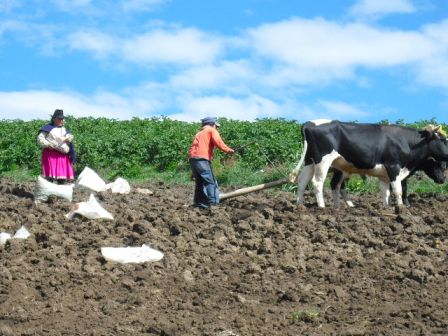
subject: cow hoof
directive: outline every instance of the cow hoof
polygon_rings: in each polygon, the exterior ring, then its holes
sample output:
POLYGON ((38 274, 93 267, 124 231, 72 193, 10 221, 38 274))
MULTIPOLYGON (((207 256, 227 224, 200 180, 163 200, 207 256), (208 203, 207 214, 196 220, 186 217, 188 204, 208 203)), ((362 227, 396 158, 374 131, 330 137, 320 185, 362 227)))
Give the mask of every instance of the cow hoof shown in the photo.
POLYGON ((402 214, 409 213, 409 210, 407 206, 405 205, 396 205, 394 209, 395 214, 402 214))
POLYGON ((307 210, 307 209, 304 204, 297 204, 296 207, 296 209, 302 212, 303 210, 303 212, 307 210))

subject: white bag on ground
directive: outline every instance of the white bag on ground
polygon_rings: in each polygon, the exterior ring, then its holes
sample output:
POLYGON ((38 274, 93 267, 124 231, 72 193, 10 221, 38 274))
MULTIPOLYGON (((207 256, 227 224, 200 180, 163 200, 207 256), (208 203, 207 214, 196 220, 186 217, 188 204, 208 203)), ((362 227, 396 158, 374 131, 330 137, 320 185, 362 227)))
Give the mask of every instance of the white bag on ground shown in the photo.
POLYGON ((9 239, 25 239, 29 237, 30 235, 29 231, 23 226, 22 225, 18 231, 13 235, 15 236, 11 236, 11 234, 5 232, 1 232, 0 235, 0 245, 4 245, 9 239))
POLYGON ((0 235, 0 245, 4 245, 7 241, 7 240, 11 239, 11 234, 5 232, 1 232, 0 235))
POLYGON ((47 201, 49 196, 52 195, 66 199, 69 201, 72 201, 73 190, 74 184, 66 185, 60 185, 50 182, 43 178, 44 177, 39 176, 38 178, 37 185, 35 190, 34 197, 35 201, 47 201))
POLYGON ((144 244, 140 247, 102 247, 101 252, 106 260, 118 262, 123 263, 140 263, 154 261, 158 261, 162 259, 164 255, 163 253, 157 250, 151 248, 144 244))
POLYGON ((101 206, 96 199, 92 193, 89 198, 90 201, 77 203, 74 208, 74 210, 70 211, 66 216, 67 219, 71 220, 76 213, 90 219, 106 219, 113 220, 112 214, 110 213, 101 206))
POLYGON ((16 232, 12 238, 17 239, 25 239, 29 237, 30 235, 29 231, 27 230, 25 226, 21 226, 19 230, 16 232))
POLYGON ((85 167, 84 169, 78 177, 76 181, 76 185, 79 187, 84 187, 96 192, 104 191, 106 188, 106 184, 105 182, 95 171, 88 167, 85 167))
POLYGON ((131 188, 127 180, 123 179, 124 178, 119 177, 112 183, 110 183, 106 185, 106 189, 112 189, 110 190, 114 193, 126 194, 130 193, 131 188))

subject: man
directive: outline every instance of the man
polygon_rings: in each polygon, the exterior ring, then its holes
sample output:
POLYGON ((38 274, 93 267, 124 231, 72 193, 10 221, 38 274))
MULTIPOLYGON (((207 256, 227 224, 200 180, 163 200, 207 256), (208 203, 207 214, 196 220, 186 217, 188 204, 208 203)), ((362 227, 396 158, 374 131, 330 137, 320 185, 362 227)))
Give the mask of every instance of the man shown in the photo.
POLYGON ((229 153, 234 153, 234 150, 227 146, 223 141, 218 131, 219 125, 216 117, 207 117, 201 120, 202 124, 201 130, 197 133, 189 150, 189 160, 192 172, 192 176, 195 181, 194 206, 200 208, 206 209, 215 204, 219 204, 219 191, 217 182, 212 171, 211 163, 214 148, 217 147, 224 152, 229 153))

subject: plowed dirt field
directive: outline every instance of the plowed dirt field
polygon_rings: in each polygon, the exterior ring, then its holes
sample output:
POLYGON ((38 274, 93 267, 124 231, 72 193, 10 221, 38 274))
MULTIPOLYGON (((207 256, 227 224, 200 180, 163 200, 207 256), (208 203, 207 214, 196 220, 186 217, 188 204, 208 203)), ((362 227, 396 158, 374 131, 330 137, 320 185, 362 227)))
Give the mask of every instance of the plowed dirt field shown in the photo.
MULTIPOLYGON (((113 221, 87 219, 78 215, 70 222, 65 217, 73 204, 61 199, 37 205, 32 200, 33 183, 18 184, 4 179, 0 183, 0 231, 14 233, 24 224, 31 234, 26 240, 10 239, 0 249, 0 335, 157 335, 161 336, 196 335, 226 336, 285 335, 448 335, 448 253, 447 199, 440 195, 410 195, 411 207, 396 213, 394 208, 383 209, 379 194, 353 196, 356 208, 318 209, 311 194, 306 194, 306 207, 296 207, 294 194, 269 190, 227 200, 209 212, 191 208, 193 187, 150 183, 139 187, 153 190, 153 195, 132 192, 126 195, 103 193, 97 195, 98 200, 114 217, 113 221), (102 257, 100 248, 106 246, 139 246, 146 244, 165 253, 162 261, 139 264, 123 264, 107 261, 102 257)), ((75 190, 74 202, 86 201, 90 193, 75 190)))

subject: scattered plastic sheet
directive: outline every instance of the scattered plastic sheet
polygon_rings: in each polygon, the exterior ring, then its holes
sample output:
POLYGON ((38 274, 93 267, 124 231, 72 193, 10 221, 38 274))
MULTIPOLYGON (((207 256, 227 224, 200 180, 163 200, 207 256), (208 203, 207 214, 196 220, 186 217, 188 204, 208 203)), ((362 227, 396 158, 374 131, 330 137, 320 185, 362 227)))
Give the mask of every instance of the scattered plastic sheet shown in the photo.
POLYGON ((130 185, 127 180, 123 179, 124 178, 119 177, 112 183, 110 183, 106 185, 106 189, 111 189, 112 193, 126 194, 130 193, 131 189, 130 185))
POLYGON ((66 199, 71 202, 72 200, 73 190, 74 184, 64 185, 59 185, 46 180, 41 176, 39 176, 34 194, 34 198, 35 202, 46 202, 49 196, 54 195, 54 196, 66 199))
POLYGON ((76 181, 76 186, 79 187, 83 187, 91 190, 96 192, 100 192, 106 190, 106 184, 105 182, 95 171, 88 167, 85 167, 84 169, 78 177, 76 181))
POLYGON ((22 225, 20 228, 13 236, 9 233, 5 232, 1 232, 0 235, 0 245, 4 245, 9 239, 25 239, 29 237, 30 235, 29 231, 27 230, 25 226, 22 225))
POLYGON ((164 254, 157 250, 150 248, 148 245, 144 244, 140 247, 102 247, 101 252, 105 259, 111 261, 122 263, 138 263, 159 261, 163 258, 164 254))
POLYGON ((11 240, 11 234, 5 232, 1 232, 0 235, 0 245, 4 245, 10 238, 11 240))
POLYGON ((102 207, 98 202, 93 194, 90 194, 89 201, 85 202, 76 203, 72 210, 67 214, 65 215, 67 219, 71 220, 76 213, 90 219, 103 219, 114 220, 113 215, 102 207))
POLYGON ((12 238, 17 239, 24 239, 28 238, 31 234, 29 232, 26 228, 26 227, 22 225, 18 231, 16 232, 12 238))

